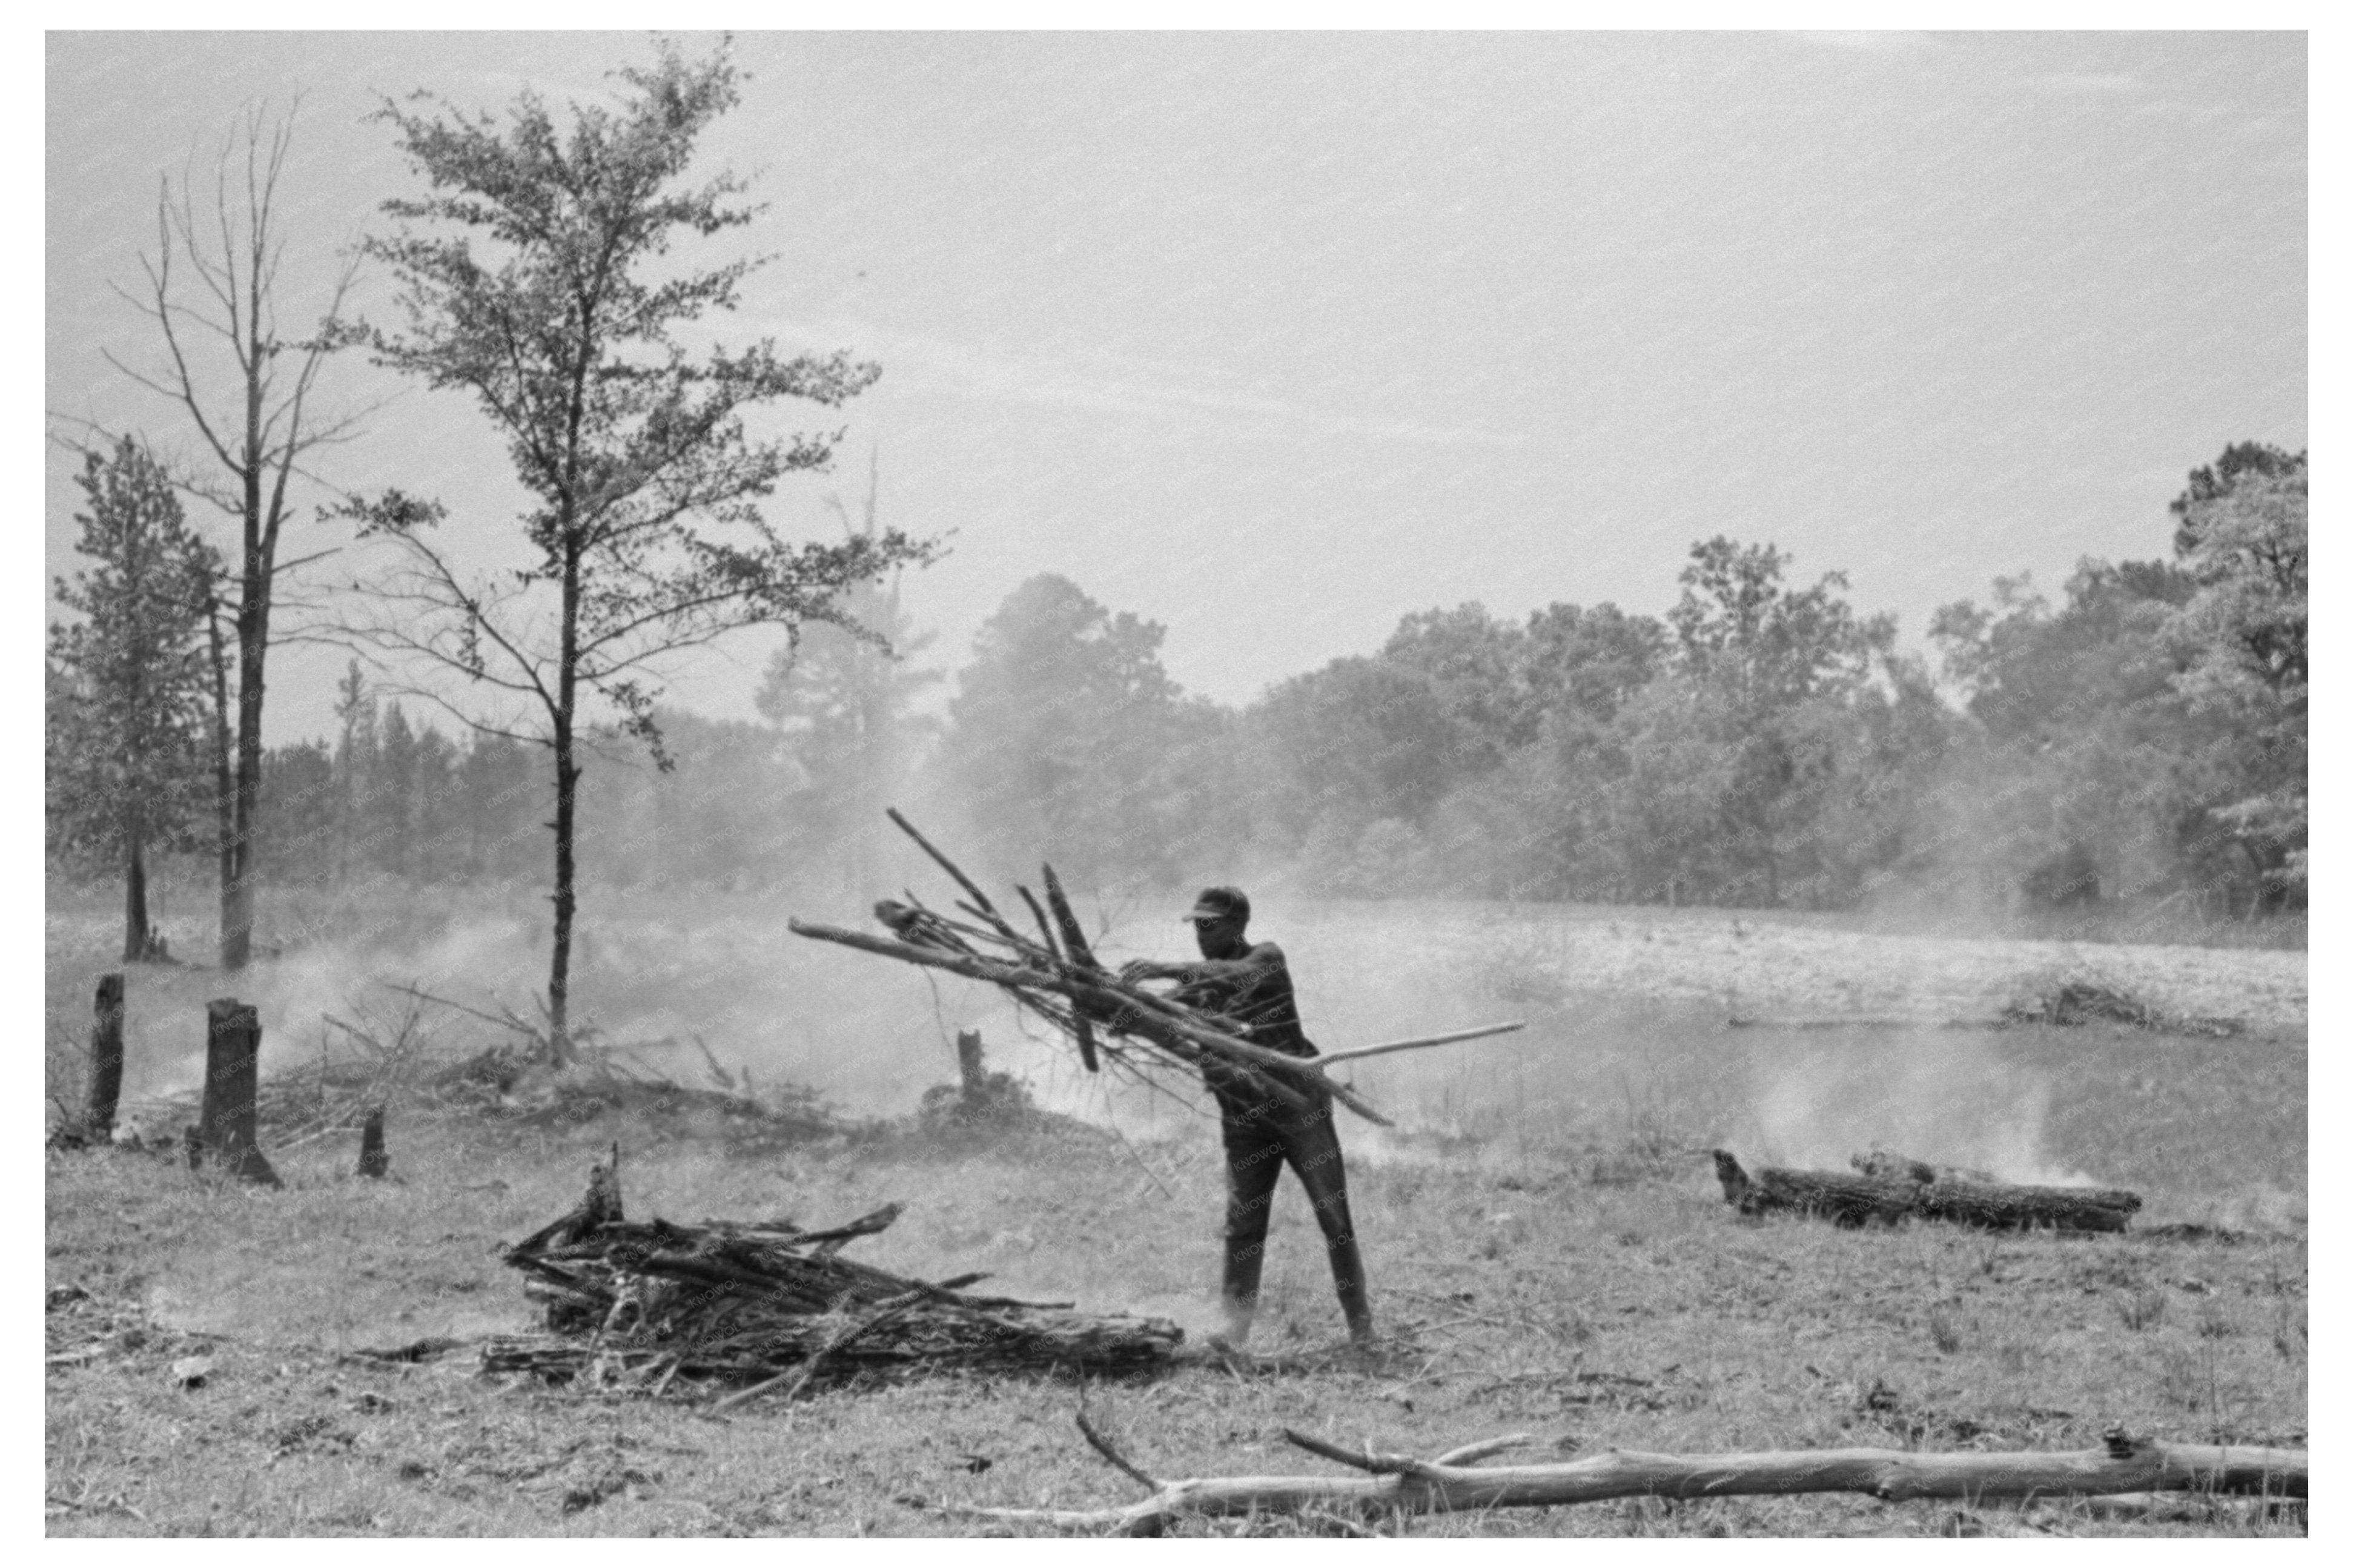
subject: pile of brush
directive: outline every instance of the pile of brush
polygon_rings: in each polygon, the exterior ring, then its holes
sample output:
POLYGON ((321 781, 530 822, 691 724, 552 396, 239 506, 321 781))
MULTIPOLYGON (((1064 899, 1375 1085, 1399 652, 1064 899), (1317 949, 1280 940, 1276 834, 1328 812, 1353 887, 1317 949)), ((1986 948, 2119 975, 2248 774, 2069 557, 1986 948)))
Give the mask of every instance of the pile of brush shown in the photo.
POLYGON ((2073 1026, 2097 1022, 2115 1022, 2147 1030, 2227 1037, 2241 1034, 2243 1026, 2238 1019, 2172 1014, 2094 979, 2068 978, 2035 995, 2017 1000, 2002 1010, 2003 1023, 2073 1026))
POLYGON ((807 1230, 785 1220, 681 1226, 658 1219, 630 1223, 622 1214, 616 1149, 612 1164, 596 1165, 582 1205, 508 1250, 504 1261, 526 1274, 525 1293, 545 1305, 547 1332, 492 1339, 483 1347, 483 1369, 620 1389, 727 1388, 722 1409, 780 1389, 786 1401, 817 1383, 942 1369, 1135 1371, 1165 1363, 1182 1342, 1182 1331, 1166 1319, 1078 1314, 1068 1302, 1033 1302, 965 1293, 982 1274, 927 1283, 839 1258, 847 1242, 884 1230, 901 1213, 894 1205, 833 1228, 807 1230))
POLYGON ((794 933, 997 984, 1019 1006, 1048 1023, 1071 1043, 1088 1072, 1113 1068, 1142 1080, 1183 1068, 1302 1110, 1324 1094, 1382 1126, 1390 1123, 1352 1089, 1331 1079, 1314 1059, 1292 1056, 1252 1042, 1234 1021, 1195 1009, 1128 983, 1098 961, 1051 866, 1040 867, 1044 901, 1024 886, 1016 889, 1036 924, 1032 934, 1006 919, 977 885, 893 809, 888 816, 954 879, 965 896, 952 906, 962 920, 924 906, 911 890, 903 903, 886 900, 875 905, 874 915, 892 934, 890 938, 795 920, 787 923, 794 933))

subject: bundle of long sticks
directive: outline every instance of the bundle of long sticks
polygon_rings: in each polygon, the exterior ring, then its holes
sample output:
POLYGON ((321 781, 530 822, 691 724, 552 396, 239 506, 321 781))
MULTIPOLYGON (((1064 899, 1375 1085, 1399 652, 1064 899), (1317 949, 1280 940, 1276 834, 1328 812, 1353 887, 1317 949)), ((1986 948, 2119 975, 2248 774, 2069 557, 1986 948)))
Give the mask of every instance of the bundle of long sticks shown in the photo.
POLYGON ((1295 1110, 1308 1109, 1317 1096, 1327 1096, 1378 1125, 1392 1125, 1354 1089, 1331 1079, 1315 1058, 1292 1056, 1249 1040, 1233 1022, 1131 984, 1098 961, 1051 866, 1041 866, 1042 900, 1026 886, 1016 889, 1036 925, 1034 932, 1016 927, 969 877, 893 808, 888 816, 955 881, 965 896, 953 905, 958 918, 927 908, 910 890, 904 903, 886 900, 875 905, 875 916, 894 934, 890 938, 793 919, 787 926, 797 934, 997 984, 1018 1005, 1069 1037, 1090 1072, 1107 1063, 1145 1079, 1173 1065, 1197 1069, 1211 1079, 1249 1089, 1295 1110))
POLYGON ((653 1391, 733 1388, 714 1406, 723 1410, 773 1393, 787 1402, 807 1387, 867 1372, 884 1376, 944 1368, 1136 1370, 1166 1363, 1184 1337, 1176 1323, 1161 1318, 1081 1313, 1069 1302, 1036 1302, 969 1291, 986 1275, 967 1274, 933 1283, 839 1257, 845 1244, 886 1229, 902 1212, 895 1203, 832 1228, 807 1228, 783 1219, 680 1225, 658 1218, 632 1223, 622 1215, 617 1148, 613 1163, 594 1168, 586 1197, 574 1210, 508 1250, 504 1261, 525 1274, 525 1293, 545 1306, 547 1332, 492 1338, 482 1350, 484 1370, 653 1391))

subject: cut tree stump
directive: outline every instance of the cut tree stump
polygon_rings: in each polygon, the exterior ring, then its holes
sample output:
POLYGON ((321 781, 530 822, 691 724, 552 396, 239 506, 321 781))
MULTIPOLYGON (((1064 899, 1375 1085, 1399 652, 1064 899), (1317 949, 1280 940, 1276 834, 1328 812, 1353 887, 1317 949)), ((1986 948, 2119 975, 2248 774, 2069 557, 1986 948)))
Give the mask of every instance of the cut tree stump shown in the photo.
MULTIPOLYGON (((2079 1232, 2122 1232, 2142 1204, 2137 1194, 2117 1189, 2052 1187, 1973 1181, 1892 1179, 1875 1175, 1762 1167, 1751 1174, 1725 1150, 1710 1151, 1725 1200, 1747 1216, 1784 1211, 1819 1216, 1850 1227, 1876 1220, 1889 1223, 1914 1217, 1989 1228, 2044 1228, 2079 1232)), ((1936 1168, 1893 1154, 1882 1169, 1936 1168)))
POLYGON ((385 1106, 379 1105, 370 1109, 364 1123, 356 1173, 364 1178, 382 1179, 388 1172, 388 1161, 384 1134, 385 1106))
POLYGON ((207 1056, 200 1120, 189 1142, 192 1165, 208 1160, 242 1180, 275 1187, 283 1184, 257 1145, 258 1055, 261 1034, 258 1010, 229 996, 207 1003, 207 1056))
POLYGON ((963 1101, 967 1108, 977 1109, 987 1096, 987 1076, 984 1062, 983 1037, 977 1030, 958 1031, 955 1043, 958 1059, 963 1101))
POLYGON ((71 1151, 110 1144, 117 1113, 123 1067, 122 1019, 124 975, 119 972, 103 974, 98 980, 89 1050, 90 1063, 83 1110, 78 1116, 69 1110, 49 1131, 44 1142, 47 1149, 71 1151))
POLYGON ((125 977, 121 972, 100 974, 96 984, 93 1021, 90 1036, 90 1065, 83 1131, 90 1142, 102 1145, 111 1142, 117 1113, 124 1064, 123 1038, 125 977))
POLYGON ((1090 1445, 1154 1495, 1124 1508, 1070 1510, 944 1506, 955 1514, 1157 1535, 1171 1520, 1188 1516, 1306 1511, 1336 1508, 1396 1512, 1469 1512, 1503 1507, 1549 1507, 1636 1496, 1679 1498, 1844 1492, 1896 1501, 1922 1499, 1995 1500, 2189 1490, 2303 1498, 2308 1491, 2308 1451, 2183 1444, 2133 1438, 2112 1427, 2104 1448, 2050 1452, 1930 1452, 1858 1448, 1682 1456, 1613 1450, 1566 1463, 1481 1467, 1477 1461, 1530 1442, 1525 1433, 1469 1444, 1431 1458, 1348 1449, 1285 1427, 1284 1437, 1303 1450, 1368 1473, 1356 1476, 1226 1477, 1157 1482, 1088 1430, 1090 1445))

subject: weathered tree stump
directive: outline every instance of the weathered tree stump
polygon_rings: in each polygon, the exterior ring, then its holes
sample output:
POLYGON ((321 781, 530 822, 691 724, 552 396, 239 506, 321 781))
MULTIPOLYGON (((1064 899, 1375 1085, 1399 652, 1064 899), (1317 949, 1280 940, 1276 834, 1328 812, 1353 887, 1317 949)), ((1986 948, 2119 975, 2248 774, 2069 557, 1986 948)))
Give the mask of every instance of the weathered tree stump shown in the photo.
POLYGON ((123 1068, 124 973, 116 972, 103 974, 97 981, 93 1020, 90 1038, 90 1068, 82 1129, 88 1141, 101 1145, 111 1142, 118 1109, 123 1068))
POLYGON ((89 1049, 90 1062, 83 1110, 79 1116, 68 1110, 59 1122, 50 1130, 44 1143, 47 1149, 71 1151, 111 1144, 119 1101, 123 1062, 122 1033, 124 978, 121 973, 111 973, 99 977, 89 1049))
POLYGON ((987 1091, 987 1074, 984 1064, 982 1035, 976 1030, 958 1031, 955 1043, 958 1059, 963 1097, 966 1106, 976 1106, 985 1099, 987 1091))
POLYGON ((357 1171, 360 1177, 382 1179, 388 1173, 388 1161, 384 1134, 385 1106, 378 1105, 370 1110, 364 1123, 357 1171))
POLYGON ((208 1159, 242 1180, 274 1186, 283 1184, 259 1149, 256 1132, 259 1050, 261 1034, 258 1010, 229 996, 207 1003, 207 1058, 200 1118, 191 1146, 192 1160, 208 1159))

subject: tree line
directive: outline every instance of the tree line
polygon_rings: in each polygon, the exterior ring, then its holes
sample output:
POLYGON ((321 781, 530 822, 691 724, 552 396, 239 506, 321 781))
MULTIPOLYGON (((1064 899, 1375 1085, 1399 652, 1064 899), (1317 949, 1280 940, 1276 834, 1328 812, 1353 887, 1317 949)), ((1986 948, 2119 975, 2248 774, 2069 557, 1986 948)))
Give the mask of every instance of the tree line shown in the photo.
MULTIPOLYGON (((1840 573, 1798 585, 1781 551, 1717 537, 1694 544, 1673 603, 1656 615, 1556 602, 1514 623, 1472 604, 1406 615, 1381 647, 1283 680, 1240 708, 1186 694, 1161 664, 1165 626, 1105 606, 1058 574, 1025 582, 989 617, 941 705, 895 585, 865 584, 844 598, 852 627, 812 625, 768 665, 754 722, 659 710, 670 770, 617 751, 581 786, 581 859, 597 881, 874 894, 882 805, 910 803, 995 869, 1021 874, 1041 855, 1101 889, 1271 876, 1313 896, 1437 897, 1840 909, 1919 899, 1978 908, 2150 907, 2171 900, 2209 920, 2303 908, 2306 898, 2306 456, 2244 443, 2189 476, 2169 559, 2081 563, 2052 602, 2022 575, 1936 613, 1929 659, 1897 649, 1892 618, 1858 613, 1840 573)), ((449 883, 534 875, 550 795, 525 746, 491 732, 457 742, 369 692, 356 662, 345 679, 337 735, 267 753, 265 874, 286 884, 347 885, 355 875, 449 883)))
POLYGON ((2306 893, 2306 455, 2242 442, 2189 477, 2168 559, 2079 563, 2053 604, 2023 575, 1994 583, 1990 602, 1945 605, 1928 627, 1933 659, 1896 649, 1893 617, 1857 613, 1839 572, 1799 586, 1777 548, 1715 537, 1692 546, 1675 601, 1658 616, 1556 601, 1515 624, 1472 604, 1406 615, 1380 649, 1289 679, 1235 711, 1184 696, 1159 668, 1160 626, 1108 612, 1067 581, 1043 576, 1017 590, 980 635, 934 765, 936 780, 1008 870, 1045 850, 1104 879, 1180 881, 1213 868, 1251 868, 1329 897, 1433 896, 1841 909, 1907 900, 1973 910, 2175 905, 2209 921, 2304 908, 2306 893))

